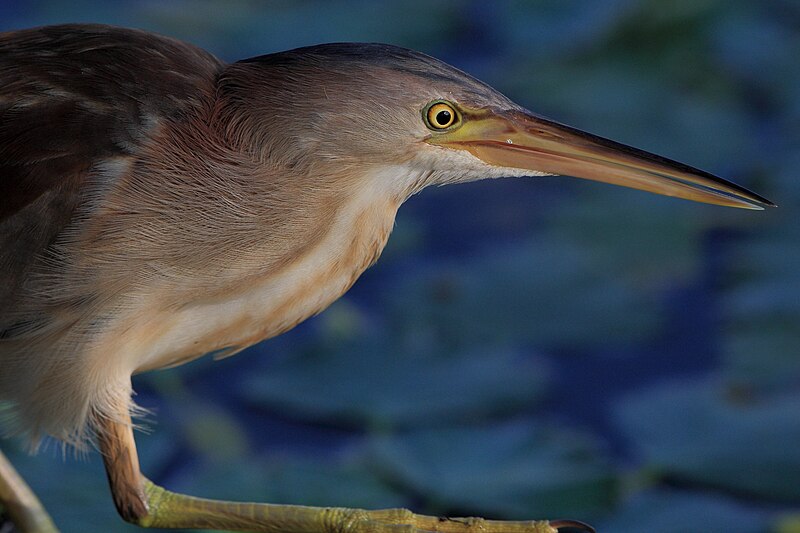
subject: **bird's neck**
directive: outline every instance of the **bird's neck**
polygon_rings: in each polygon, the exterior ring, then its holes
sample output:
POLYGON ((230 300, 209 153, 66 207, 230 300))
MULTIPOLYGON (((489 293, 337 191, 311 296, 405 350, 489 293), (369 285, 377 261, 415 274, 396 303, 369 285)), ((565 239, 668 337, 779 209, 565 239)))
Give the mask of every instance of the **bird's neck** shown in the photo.
POLYGON ((275 335, 321 311, 342 295, 380 255, 393 228, 396 212, 407 195, 408 169, 401 167, 364 168, 316 167, 311 172, 254 158, 225 144, 199 128, 193 132, 184 128, 178 132, 163 131, 131 176, 119 183, 106 202, 106 215, 97 219, 93 238, 113 237, 128 244, 112 248, 127 255, 112 259, 125 262, 126 279, 118 280, 118 287, 146 276, 147 283, 123 291, 135 291, 126 301, 126 311, 109 330, 124 331, 122 338, 114 337, 117 350, 130 350, 131 372, 173 365, 225 347, 243 347, 275 335), (146 184, 159 183, 157 192, 146 184), (137 353, 146 344, 148 353, 137 353))
MULTIPOLYGON (((263 229, 262 244, 240 251, 236 262, 228 262, 228 270, 218 274, 216 284, 202 291, 180 287, 181 306, 165 310, 162 317, 149 316, 147 320, 132 321, 152 335, 155 328, 164 325, 149 353, 137 358, 139 371, 174 365, 216 350, 237 350, 281 333, 323 310, 350 288, 363 271, 378 259, 392 230, 400 199, 388 193, 381 179, 389 177, 386 170, 365 183, 372 184, 348 192, 344 197, 333 195, 337 204, 323 205, 321 211, 286 212, 280 220, 276 219, 263 229), (283 256, 262 245, 265 241, 283 250, 283 256)), ((158 292, 162 299, 166 289, 158 292)))

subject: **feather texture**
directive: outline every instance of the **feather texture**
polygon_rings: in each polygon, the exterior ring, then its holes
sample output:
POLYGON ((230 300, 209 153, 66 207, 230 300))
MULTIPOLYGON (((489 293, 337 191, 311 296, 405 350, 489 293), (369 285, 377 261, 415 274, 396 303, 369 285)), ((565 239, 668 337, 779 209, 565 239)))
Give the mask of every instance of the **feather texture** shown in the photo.
POLYGON ((81 376, 81 350, 103 324, 102 310, 116 297, 95 283, 101 267, 85 265, 79 245, 83 226, 103 207, 105 195, 131 174, 141 151, 165 123, 195 114, 213 98, 213 86, 222 64, 206 52, 185 43, 135 30, 86 25, 37 28, 0 34, 0 267, 0 369, 0 398, 13 403, 6 415, 16 427, 33 436, 48 432, 74 444, 83 441, 93 405, 117 403, 113 408, 125 409, 124 392, 131 393, 125 380, 87 387, 92 376, 81 376))
POLYGON ((70 25, 0 34, 0 225, 0 401, 5 401, 8 426, 37 440, 45 434, 81 447, 105 418, 124 422, 132 410, 130 376, 137 372, 173 366, 211 352, 230 353, 285 331, 328 306, 381 254, 402 201, 427 185, 514 174, 486 164, 463 151, 445 150, 423 142, 430 134, 419 114, 426 103, 438 98, 463 99, 478 105, 514 106, 506 98, 461 72, 422 54, 386 45, 354 44, 322 45, 226 65, 196 47, 145 32, 100 26, 70 25))

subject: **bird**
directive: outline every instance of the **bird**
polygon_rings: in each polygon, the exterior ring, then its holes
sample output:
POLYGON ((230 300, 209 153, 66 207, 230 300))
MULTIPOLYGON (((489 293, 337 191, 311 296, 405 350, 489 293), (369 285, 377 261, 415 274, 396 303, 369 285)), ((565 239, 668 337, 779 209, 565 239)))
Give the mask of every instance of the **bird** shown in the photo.
POLYGON ((335 43, 310 46, 226 63, 193 44, 141 30, 94 24, 66 24, 0 33, 0 273, 0 397, 3 427, 36 447, 47 437, 81 450, 95 445, 102 455, 114 503, 122 519, 140 526, 321 533, 332 532, 546 532, 590 526, 571 520, 506 521, 422 516, 405 509, 369 510, 212 501, 172 492, 151 482, 140 470, 133 430, 142 411, 132 400, 131 375, 183 364, 209 353, 231 355, 262 340, 279 335, 334 303, 378 259, 392 230, 398 208, 405 200, 429 186, 463 183, 489 178, 567 175, 712 204, 758 210, 775 204, 748 189, 690 166, 572 128, 526 110, 490 86, 431 56, 389 44, 335 43))

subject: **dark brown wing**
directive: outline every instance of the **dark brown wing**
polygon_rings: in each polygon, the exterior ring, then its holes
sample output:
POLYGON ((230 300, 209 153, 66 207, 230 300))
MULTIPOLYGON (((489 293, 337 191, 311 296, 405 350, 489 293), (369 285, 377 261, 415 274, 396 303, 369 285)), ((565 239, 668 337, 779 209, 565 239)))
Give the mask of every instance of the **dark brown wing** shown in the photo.
POLYGON ((85 189, 92 175, 114 180, 113 172, 125 158, 134 158, 138 150, 159 123, 196 108, 213 95, 215 79, 223 65, 211 55, 192 45, 142 31, 97 25, 62 25, 0 33, 0 276, 0 301, 8 303, 32 262, 50 245, 72 218, 78 205, 92 194, 85 189))

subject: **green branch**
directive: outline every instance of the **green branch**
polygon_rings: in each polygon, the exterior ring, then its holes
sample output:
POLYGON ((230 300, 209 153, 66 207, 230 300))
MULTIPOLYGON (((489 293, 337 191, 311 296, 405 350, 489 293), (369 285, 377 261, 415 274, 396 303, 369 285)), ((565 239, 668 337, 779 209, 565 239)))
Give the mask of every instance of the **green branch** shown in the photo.
POLYGON ((0 517, 7 515, 20 533, 58 533, 58 530, 47 512, 42 505, 40 501, 0 450, 0 517))

